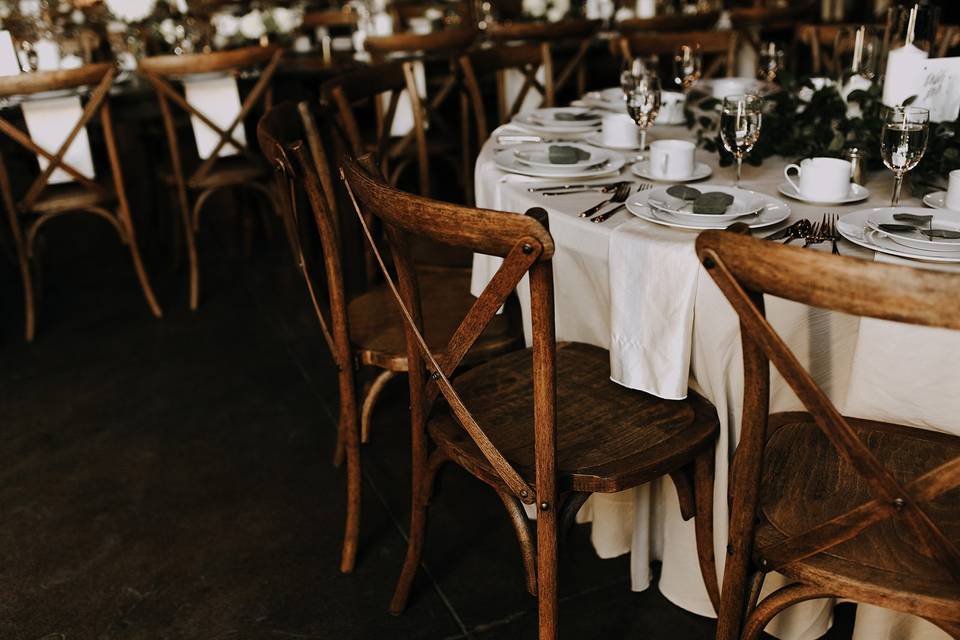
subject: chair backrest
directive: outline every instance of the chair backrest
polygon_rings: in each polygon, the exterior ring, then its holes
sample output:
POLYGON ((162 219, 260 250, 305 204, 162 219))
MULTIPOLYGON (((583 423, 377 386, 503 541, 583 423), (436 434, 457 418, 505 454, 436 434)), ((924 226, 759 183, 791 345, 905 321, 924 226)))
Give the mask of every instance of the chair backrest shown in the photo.
POLYGON ((620 52, 626 60, 632 60, 636 57, 671 55, 684 45, 699 45, 705 62, 702 74, 705 79, 723 75, 729 77, 734 75, 739 36, 736 31, 690 31, 688 32, 656 33, 640 32, 623 35, 620 39, 620 52))
POLYGON ((357 21, 357 14, 351 10, 331 9, 312 11, 305 14, 301 24, 301 29, 315 29, 319 27, 352 27, 356 25, 357 21))
POLYGON ((537 208, 524 215, 464 207, 403 193, 387 185, 376 173, 375 161, 368 156, 359 160, 344 158, 341 171, 361 223, 367 228, 364 216, 372 215, 383 223, 397 275, 395 279, 369 234, 371 248, 400 307, 405 324, 413 428, 421 431, 435 399, 442 394, 456 419, 479 448, 508 490, 525 504, 556 504, 556 389, 553 285, 551 262, 554 249, 552 238, 545 226, 546 212, 537 208), (449 377, 525 274, 529 274, 533 333, 533 376, 536 461, 535 488, 528 485, 493 444, 450 383, 449 377), (432 350, 423 338, 423 317, 418 281, 409 250, 409 240, 415 236, 453 247, 503 257, 503 263, 440 352, 432 350))
POLYGON ((490 130, 486 113, 482 83, 491 78, 495 78, 498 125, 508 121, 518 112, 531 91, 537 91, 543 98, 541 106, 553 106, 554 102, 552 75, 552 61, 549 46, 545 43, 528 43, 513 45, 499 45, 473 51, 460 57, 460 63, 464 78, 464 82, 476 124, 476 140, 479 145, 486 139, 490 130), (511 69, 516 70, 524 76, 524 82, 517 94, 512 99, 506 92, 505 72, 511 69), (542 66, 544 71, 542 84, 537 77, 537 71, 542 66))
POLYGON ((745 381, 741 433, 731 479, 732 519, 752 524, 756 512, 769 410, 769 363, 772 362, 815 420, 818 427, 838 453, 858 475, 874 500, 820 524, 762 551, 771 571, 850 541, 872 525, 889 518, 897 518, 913 533, 909 543, 942 563, 955 578, 960 579, 960 551, 931 516, 926 504, 960 485, 960 456, 906 482, 898 480, 878 459, 823 392, 764 316, 763 294, 847 314, 926 326, 960 330, 960 275, 877 263, 788 247, 728 232, 713 231, 700 234, 696 243, 698 257, 740 317, 745 381))
POLYGON ((38 145, 27 132, 0 115, 0 132, 31 153, 45 159, 47 164, 18 200, 15 195, 5 163, 0 158, 0 186, 5 206, 10 213, 30 211, 47 188, 55 170, 62 170, 86 190, 105 198, 111 195, 105 187, 83 174, 80 170, 65 160, 65 156, 77 137, 98 113, 102 124, 105 142, 111 166, 115 191, 125 209, 126 202, 121 171, 107 98, 115 76, 115 66, 108 64, 95 64, 72 70, 47 71, 0 78, 0 97, 28 96, 44 92, 59 91, 92 87, 81 115, 57 150, 48 150, 38 145))
POLYGON ((716 25, 720 17, 720 12, 714 11, 690 15, 684 14, 676 14, 662 15, 649 18, 631 18, 619 21, 616 26, 620 34, 625 35, 640 32, 651 32, 655 33, 666 32, 699 31, 709 30, 716 25))
POLYGON ((139 69, 148 79, 157 93, 171 155, 173 170, 180 187, 203 181, 215 167, 221 150, 229 145, 254 162, 260 159, 249 146, 237 140, 234 131, 254 109, 262 104, 269 108, 272 101, 271 81, 283 54, 283 50, 275 46, 263 47, 256 46, 221 52, 186 55, 182 56, 169 55, 146 58, 140 61, 139 69), (173 84, 186 77, 198 74, 215 73, 235 74, 252 69, 259 69, 259 76, 244 100, 232 123, 226 127, 221 128, 204 112, 188 102, 182 93, 173 84), (189 177, 184 173, 185 157, 181 152, 176 133, 175 121, 171 104, 201 122, 214 132, 218 139, 209 156, 199 164, 189 177))
POLYGON ((552 73, 553 90, 555 95, 564 90, 569 82, 576 77, 578 81, 578 93, 582 93, 585 76, 585 59, 592 43, 601 26, 601 21, 576 18, 553 22, 516 22, 490 25, 486 33, 487 37, 494 42, 504 43, 531 42, 548 44, 551 48, 553 60, 558 60, 561 51, 573 49, 563 65, 557 64, 553 66, 552 73))
POLYGON ((367 152, 362 133, 371 129, 361 125, 358 116, 360 107, 372 105, 375 120, 374 133, 374 149, 382 165, 381 170, 390 177, 391 184, 397 184, 406 165, 402 160, 394 164, 411 145, 415 144, 420 191, 430 193, 429 159, 426 135, 426 113, 418 89, 413 61, 400 61, 374 65, 343 74, 321 85, 321 102, 330 106, 337 112, 337 122, 352 154, 356 157, 367 152), (409 99, 413 122, 410 131, 397 141, 390 134, 401 98, 409 99), (386 108, 380 99, 386 94, 386 108))
POLYGON ((364 42, 364 47, 371 55, 375 62, 384 62, 390 54, 409 54, 413 56, 442 57, 444 58, 457 55, 471 46, 477 37, 477 31, 471 27, 465 28, 449 29, 423 34, 406 32, 380 36, 368 36, 364 42))
POLYGON ((303 275, 310 299, 322 331, 338 370, 352 379, 354 367, 349 339, 347 305, 341 235, 332 176, 324 139, 307 103, 287 103, 274 106, 264 114, 257 127, 260 149, 274 170, 284 215, 290 219, 297 261, 303 275), (313 263, 313 253, 307 248, 315 234, 319 236, 323 255, 323 274, 313 263), (312 215, 303 216, 300 203, 306 203, 312 215), (321 304, 320 297, 326 289, 327 305, 321 304))
POLYGON ((388 5, 388 10, 393 17, 395 29, 404 30, 408 28, 410 19, 424 16, 428 10, 439 10, 445 14, 452 11, 460 17, 461 24, 467 21, 470 3, 461 1, 451 2, 444 0, 395 0, 388 5))

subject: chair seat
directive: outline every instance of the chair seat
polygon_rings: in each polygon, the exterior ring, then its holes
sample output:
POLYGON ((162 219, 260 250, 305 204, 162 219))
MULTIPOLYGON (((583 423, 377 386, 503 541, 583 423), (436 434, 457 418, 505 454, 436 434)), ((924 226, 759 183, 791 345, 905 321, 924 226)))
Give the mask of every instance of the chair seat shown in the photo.
MULTIPOLYGON (((198 180, 188 180, 187 188, 201 190, 223 188, 241 185, 247 182, 261 180, 269 176, 270 172, 265 163, 255 163, 243 156, 231 156, 219 160, 205 177, 198 180)), ((175 175, 165 170, 161 175, 162 182, 171 185, 176 185, 175 175)), ((188 178, 192 170, 184 173, 188 178)))
MULTIPOLYGON (((350 338, 363 364, 377 366, 396 371, 407 371, 406 344, 404 334, 404 322, 393 294, 385 285, 381 285, 351 300, 348 306, 350 338)), ((442 351, 458 325, 476 300, 469 292, 470 279, 469 270, 445 269, 421 275, 419 279, 423 309, 425 339, 434 353, 442 351)), ((510 312, 496 315, 464 359, 464 364, 484 359, 509 349, 521 346, 519 323, 513 321, 510 312)))
POLYGON ((80 184, 73 182, 54 185, 47 187, 31 208, 32 212, 42 214, 81 210, 113 203, 116 199, 111 180, 99 183, 106 193, 101 194, 90 190, 80 184))
MULTIPOLYGON (((762 519, 757 532, 757 547, 762 557, 766 548, 871 500, 865 481, 842 459, 807 413, 771 414, 768 441, 765 449, 761 504, 762 519)), ((826 585, 831 589, 849 587, 858 599, 902 611, 917 612, 918 602, 940 603, 939 612, 953 610, 960 621, 960 584, 935 560, 920 553, 915 542, 916 534, 899 518, 888 518, 866 529, 858 537, 778 570, 805 583, 826 585)), ((897 481, 905 484, 960 455, 960 437, 887 423, 846 418, 877 459, 890 471, 897 481)), ((923 509, 954 544, 960 546, 960 488, 945 493, 923 509)))
MULTIPOLYGON (((616 492, 656 478, 678 467, 707 447, 712 447, 719 426, 715 408, 693 392, 683 401, 666 400, 621 386, 610 380, 608 351, 581 343, 557 343, 557 436, 558 488, 563 491, 616 492)), ((452 383, 469 411, 496 447, 527 482, 535 482, 532 365, 532 353, 529 349, 500 356, 461 374, 452 383)), ((497 477, 477 446, 444 406, 439 408, 427 425, 432 437, 453 459, 482 478, 496 482, 497 477)))

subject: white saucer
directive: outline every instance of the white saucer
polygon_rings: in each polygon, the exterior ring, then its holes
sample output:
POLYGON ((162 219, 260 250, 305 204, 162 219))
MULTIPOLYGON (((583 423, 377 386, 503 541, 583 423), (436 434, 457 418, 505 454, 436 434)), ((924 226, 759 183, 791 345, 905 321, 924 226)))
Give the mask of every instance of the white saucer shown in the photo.
POLYGON ((828 204, 837 205, 858 202, 869 198, 870 194, 869 190, 859 184, 853 183, 850 184, 850 190, 846 196, 840 199, 812 199, 802 196, 791 183, 785 181, 779 185, 778 190, 781 194, 793 199, 812 204, 828 204))
POLYGON ((631 146, 616 146, 607 144, 603 142, 602 131, 595 131, 588 134, 583 138, 585 142, 593 146, 624 152, 631 152, 640 150, 639 144, 631 146))
POLYGON ((642 178, 661 182, 682 183, 696 181, 704 179, 708 177, 712 174, 712 170, 710 166, 702 162, 697 162, 693 172, 689 177, 680 179, 661 177, 650 172, 650 160, 644 160, 634 164, 632 170, 634 174, 642 178))
POLYGON ((494 163, 499 169, 511 173, 533 177, 558 179, 596 177, 604 176, 619 172, 625 163, 623 155, 610 151, 599 151, 597 164, 593 166, 580 168, 564 168, 562 164, 552 168, 531 166, 518 161, 514 153, 516 147, 509 147, 494 153, 494 163))
POLYGON ((953 209, 949 209, 946 205, 946 201, 947 191, 938 191, 930 193, 923 197, 923 204, 929 207, 939 209, 945 209, 953 211, 953 209))

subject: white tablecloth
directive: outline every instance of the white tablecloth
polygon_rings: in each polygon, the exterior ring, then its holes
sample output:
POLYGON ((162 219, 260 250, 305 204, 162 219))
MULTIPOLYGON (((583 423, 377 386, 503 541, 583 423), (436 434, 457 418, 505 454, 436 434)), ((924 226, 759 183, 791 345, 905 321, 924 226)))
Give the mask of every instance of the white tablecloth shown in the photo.
MULTIPOLYGON (((557 339, 579 341, 610 349, 612 380, 668 398, 684 397, 688 381, 717 407, 722 427, 716 455, 715 518, 715 552, 720 563, 725 556, 728 515, 726 494, 729 457, 738 439, 743 387, 740 337, 737 316, 705 271, 699 267, 693 248, 696 232, 669 228, 642 221, 623 211, 599 226, 575 216, 601 198, 595 193, 547 197, 526 188, 545 181, 503 173, 491 160, 498 130, 484 147, 477 161, 475 179, 478 206, 519 212, 538 205, 548 210, 556 251, 554 258, 557 339)), ((876 418, 958 433, 955 417, 960 411, 959 334, 860 319, 767 297, 767 314, 775 327, 842 411, 848 415, 876 418), (937 341, 924 341, 929 331, 942 334, 937 341)), ((670 601, 704 617, 714 615, 699 573, 692 522, 682 521, 672 483, 667 479, 618 494, 592 496, 577 519, 592 522, 592 542, 601 558, 631 553, 632 589, 641 591, 650 585, 650 560, 663 560, 659 588, 670 601)), ((855 640, 948 638, 946 634, 927 622, 873 607, 859 606, 855 640)), ((786 640, 808 640, 824 634, 832 622, 829 600, 800 603, 777 616, 767 631, 786 640)), ((743 187, 775 195, 785 163, 771 159, 759 168, 744 166, 743 187)), ((887 206, 892 183, 888 175, 878 174, 867 185, 873 192, 866 204, 828 208, 841 213, 863 206, 887 206)), ((797 410, 803 407, 775 370, 771 393, 771 411, 797 410)), ((499 265, 499 259, 477 255, 474 260, 473 293, 478 294, 499 265)), ((715 156, 700 151, 697 156, 715 170, 708 182, 732 183, 733 168, 718 168, 715 156)), ((791 201, 792 218, 820 219, 826 208, 791 201)), ((653 128, 650 138, 689 138, 691 133, 680 127, 653 128)), ((529 339, 529 292, 523 283, 518 289, 529 339)), ((872 253, 843 242, 841 253, 872 259, 872 253)), ((778 575, 766 580, 765 593, 784 583, 778 575)))

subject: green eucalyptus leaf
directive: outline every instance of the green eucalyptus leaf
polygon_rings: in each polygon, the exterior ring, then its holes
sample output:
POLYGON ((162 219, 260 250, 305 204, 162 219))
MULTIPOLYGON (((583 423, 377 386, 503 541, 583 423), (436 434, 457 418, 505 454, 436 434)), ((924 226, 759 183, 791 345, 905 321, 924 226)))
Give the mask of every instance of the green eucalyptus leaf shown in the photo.
POLYGON ((574 164, 589 159, 592 155, 581 148, 565 145, 552 145, 548 147, 548 157, 551 164, 574 164))
POLYGON ((694 200, 693 209, 694 213, 709 215, 717 215, 725 213, 727 208, 733 203, 733 197, 726 193, 718 192, 709 192, 701 195, 694 200))
POLYGON ((896 213, 892 215, 895 220, 902 222, 908 222, 916 224, 927 224, 931 222, 934 216, 930 215, 923 215, 907 213, 896 213))
POLYGON ((687 201, 695 201, 701 196, 701 192, 695 188, 680 184, 671 186, 667 189, 667 193, 672 196, 687 201))
POLYGON ((933 228, 935 229, 916 228, 916 231, 928 237, 932 238, 955 239, 960 239, 960 231, 933 228))

